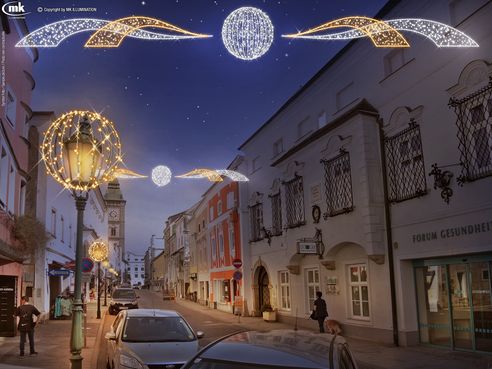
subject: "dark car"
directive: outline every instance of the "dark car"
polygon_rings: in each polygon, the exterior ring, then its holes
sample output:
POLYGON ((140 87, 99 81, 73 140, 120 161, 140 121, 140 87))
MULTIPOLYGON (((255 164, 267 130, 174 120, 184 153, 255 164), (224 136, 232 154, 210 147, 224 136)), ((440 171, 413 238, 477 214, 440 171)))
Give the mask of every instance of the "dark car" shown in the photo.
POLYGON ((117 314, 121 310, 134 309, 138 309, 138 297, 135 292, 132 288, 117 288, 113 291, 109 306, 109 314, 113 315, 117 314))
POLYGON ((203 349, 183 366, 182 369, 304 369, 357 369, 357 364, 344 338, 339 336, 328 334, 322 334, 300 330, 273 330, 268 332, 251 331, 235 333, 212 343, 203 349))

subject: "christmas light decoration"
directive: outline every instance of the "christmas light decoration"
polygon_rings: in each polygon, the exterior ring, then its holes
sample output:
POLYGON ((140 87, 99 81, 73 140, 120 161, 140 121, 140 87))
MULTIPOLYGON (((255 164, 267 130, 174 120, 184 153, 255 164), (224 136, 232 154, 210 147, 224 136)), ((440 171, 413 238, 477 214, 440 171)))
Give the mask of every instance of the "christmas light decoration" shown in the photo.
POLYGON ((152 170, 151 176, 152 180, 157 186, 161 187, 165 186, 170 183, 172 177, 172 173, 170 169, 166 166, 161 165, 156 167, 152 170))
POLYGON ((216 170, 217 173, 221 175, 226 176, 232 180, 232 181, 241 182, 245 182, 250 180, 247 177, 240 173, 235 171, 223 169, 221 170, 216 170))
POLYGON ((274 27, 268 15, 259 9, 252 7, 241 7, 230 13, 223 23, 222 32, 222 40, 227 50, 236 57, 243 60, 253 60, 258 58, 265 54, 269 49, 273 42, 274 36, 274 27))
POLYGON ((223 169, 218 170, 202 169, 196 169, 189 172, 175 177, 180 178, 207 178, 211 182, 222 182, 223 180, 221 176, 225 176, 229 178, 233 181, 241 182, 250 181, 247 177, 242 174, 235 171, 223 169))
MULTIPOLYGON (((407 19, 401 19, 385 20, 384 22, 393 28, 398 31, 404 31, 416 33, 429 39, 438 47, 480 47, 473 39, 457 29, 445 24, 430 20, 409 18, 407 19)), ((367 37, 366 33, 359 29, 350 30, 338 33, 327 34, 321 35, 303 34, 282 35, 282 37, 295 38, 315 39, 322 40, 347 40, 356 38, 367 37)))
POLYGON ((203 38, 212 37, 208 35, 191 32, 168 23, 154 18, 139 16, 133 16, 116 20, 107 24, 95 32, 86 43, 84 47, 98 48, 102 47, 106 48, 111 47, 119 47, 125 37, 135 30, 147 27, 163 29, 179 33, 196 38, 203 38))
POLYGON ((115 178, 115 173, 122 164, 122 158, 120 138, 111 121, 95 112, 74 110, 64 114, 54 121, 44 134, 44 138, 41 147, 41 152, 48 174, 67 189, 78 191, 87 191, 94 188, 115 178))
POLYGON ((88 252, 89 256, 93 261, 97 262, 101 262, 108 258, 109 251, 108 246, 101 240, 96 240, 96 241, 92 243, 89 247, 88 252))
MULTIPOLYGON (((75 19, 69 19, 56 22, 46 25, 30 33, 21 39, 16 45, 16 47, 36 47, 40 48, 57 47, 64 40, 78 33, 89 31, 97 31, 114 22, 106 20, 87 18, 79 18, 75 19)), ((159 33, 138 29, 129 25, 122 24, 120 30, 126 32, 125 36, 147 40, 169 40, 192 39, 197 38, 197 36, 186 34, 167 34, 159 33)), ((117 27, 112 26, 113 31, 118 32, 117 27)), ((202 37, 213 37, 210 35, 202 35, 202 37)))
POLYGON ((119 167, 115 169, 114 174, 114 178, 123 179, 134 179, 147 178, 147 176, 139 174, 128 169, 124 168, 119 168, 119 167))
POLYGON ((312 29, 294 34, 283 35, 283 37, 292 38, 320 38, 318 37, 306 37, 315 33, 329 29, 345 27, 354 28, 366 36, 368 36, 376 47, 385 47, 389 48, 408 47, 410 46, 404 37, 395 29, 385 22, 371 18, 358 16, 351 17, 346 17, 330 21, 312 29))

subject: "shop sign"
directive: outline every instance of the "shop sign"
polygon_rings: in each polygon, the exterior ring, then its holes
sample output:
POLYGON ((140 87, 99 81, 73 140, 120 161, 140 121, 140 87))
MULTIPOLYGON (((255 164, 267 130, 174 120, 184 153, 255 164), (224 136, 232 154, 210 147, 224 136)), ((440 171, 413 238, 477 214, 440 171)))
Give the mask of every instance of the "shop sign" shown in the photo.
POLYGON ((492 221, 486 222, 464 225, 447 228, 431 231, 426 232, 418 233, 411 235, 413 243, 418 243, 435 241, 441 239, 446 239, 470 236, 475 234, 486 233, 492 232, 492 221))

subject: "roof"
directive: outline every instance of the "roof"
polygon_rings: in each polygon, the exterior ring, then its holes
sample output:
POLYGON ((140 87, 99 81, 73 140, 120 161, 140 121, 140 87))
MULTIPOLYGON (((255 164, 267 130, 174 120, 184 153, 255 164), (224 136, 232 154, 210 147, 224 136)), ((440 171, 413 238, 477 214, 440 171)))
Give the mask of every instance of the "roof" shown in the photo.
POLYGON ((132 310, 127 310, 127 316, 130 317, 181 317, 181 315, 177 312, 173 310, 151 309, 130 309, 132 310))
POLYGON ((220 341, 210 345, 199 354, 200 358, 234 362, 245 362, 260 365, 269 365, 281 367, 314 368, 327 368, 331 342, 342 345, 346 343, 343 337, 301 330, 297 331, 290 329, 283 329, 264 332, 257 331, 241 332, 231 335, 220 341))
MULTIPOLYGON (((313 85, 325 72, 348 52, 360 39, 355 39, 351 41, 344 47, 333 57, 310 79, 296 92, 262 125, 244 142, 240 145, 238 149, 241 150, 256 136, 277 117, 293 102, 313 85)), ((381 19, 391 11, 401 0, 389 0, 373 18, 381 19)))

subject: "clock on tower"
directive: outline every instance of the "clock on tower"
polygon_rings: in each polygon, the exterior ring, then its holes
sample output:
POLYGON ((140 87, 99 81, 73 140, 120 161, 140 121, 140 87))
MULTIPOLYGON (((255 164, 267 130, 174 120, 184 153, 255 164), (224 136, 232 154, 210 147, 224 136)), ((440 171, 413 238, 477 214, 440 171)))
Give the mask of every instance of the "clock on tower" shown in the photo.
POLYGON ((109 220, 114 221, 120 220, 119 219, 119 209, 111 209, 109 212, 109 220))

